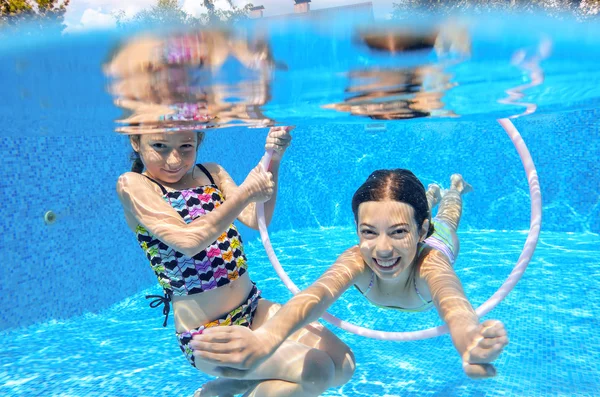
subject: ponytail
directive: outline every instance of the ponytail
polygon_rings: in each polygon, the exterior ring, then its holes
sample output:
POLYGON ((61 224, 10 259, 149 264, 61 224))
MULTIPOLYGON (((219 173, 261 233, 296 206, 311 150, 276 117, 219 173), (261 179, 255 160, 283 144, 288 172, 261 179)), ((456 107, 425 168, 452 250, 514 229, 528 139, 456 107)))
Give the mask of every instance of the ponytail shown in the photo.
POLYGON ((144 165, 138 152, 134 151, 133 151, 131 155, 132 164, 131 171, 132 172, 138 173, 142 173, 144 169, 144 165))

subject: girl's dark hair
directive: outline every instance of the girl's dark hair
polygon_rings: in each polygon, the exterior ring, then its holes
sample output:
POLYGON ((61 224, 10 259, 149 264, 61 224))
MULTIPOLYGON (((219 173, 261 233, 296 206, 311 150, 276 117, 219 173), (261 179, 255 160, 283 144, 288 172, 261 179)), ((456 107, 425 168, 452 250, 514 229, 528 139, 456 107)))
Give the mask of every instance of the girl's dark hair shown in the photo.
MULTIPOLYGON (((419 231, 426 219, 430 219, 429 228, 426 237, 429 237, 434 231, 434 227, 431 222, 430 218, 431 216, 428 205, 425 188, 419 180, 411 171, 403 169, 394 169, 390 170, 375 170, 358 189, 355 193, 352 200, 352 210, 354 214, 355 220, 358 224, 358 208, 361 203, 372 201, 377 201, 392 200, 402 202, 411 205, 414 209, 414 217, 419 229, 419 231)), ((416 272, 416 266, 411 266, 410 272, 405 286, 409 285, 413 282, 416 272)))
POLYGON ((132 162, 131 172, 140 173, 144 172, 144 165, 138 152, 134 151, 132 151, 130 158, 132 162))
MULTIPOLYGON (((131 154, 130 158, 132 162, 131 172, 140 173, 144 172, 144 165, 138 152, 134 151, 131 154)), ((198 150, 204 138, 204 132, 200 131, 197 131, 197 146, 196 150, 198 150)), ((139 139, 139 135, 138 135, 133 139, 139 139)))
MULTIPOLYGON (((365 202, 390 200, 402 202, 411 205, 414 209, 414 217, 419 229, 420 229, 426 219, 430 219, 431 215, 429 209, 425 189, 423 185, 415 175, 411 171, 403 169, 394 169, 390 170, 375 170, 358 189, 355 193, 352 199, 352 210, 354 214, 355 220, 358 224, 358 209, 359 205, 365 202)), ((429 229, 426 237, 430 236, 434 230, 433 226, 430 221, 429 229)))

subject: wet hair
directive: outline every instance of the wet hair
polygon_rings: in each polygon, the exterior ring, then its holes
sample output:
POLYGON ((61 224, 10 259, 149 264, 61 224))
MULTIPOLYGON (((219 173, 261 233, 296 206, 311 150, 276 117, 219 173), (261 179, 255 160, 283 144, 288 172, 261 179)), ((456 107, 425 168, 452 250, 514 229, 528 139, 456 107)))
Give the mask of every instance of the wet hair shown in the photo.
MULTIPOLYGON (((131 172, 140 173, 144 172, 144 165, 142 161, 139 153, 134 150, 130 155, 130 159, 132 162, 131 172)), ((196 150, 197 152, 204 138, 204 132, 200 131, 197 131, 197 144, 196 150)), ((132 139, 139 139, 141 135, 134 135, 132 139)))
MULTIPOLYGON (((358 223, 358 208, 363 202, 391 200, 405 203, 411 205, 414 209, 414 218, 420 231, 424 221, 430 219, 429 228, 426 237, 429 237, 434 231, 434 227, 431 222, 431 216, 428 205, 425 188, 416 176, 411 171, 404 169, 393 169, 389 170, 375 170, 358 189, 355 193, 352 199, 352 209, 357 225, 358 223)), ((415 278, 416 270, 416 266, 411 266, 409 276, 406 282, 405 287, 411 284, 415 278)))
MULTIPOLYGON (((359 205, 365 202, 391 200, 405 203, 411 205, 414 209, 414 218, 420 230, 425 220, 431 218, 424 186, 419 180, 411 171, 404 169, 397 169, 385 170, 375 170, 358 189, 355 193, 352 199, 352 210, 354 214, 355 220, 358 224, 358 211, 359 205)), ((434 228, 430 221, 429 229, 426 238, 433 234, 434 228)))

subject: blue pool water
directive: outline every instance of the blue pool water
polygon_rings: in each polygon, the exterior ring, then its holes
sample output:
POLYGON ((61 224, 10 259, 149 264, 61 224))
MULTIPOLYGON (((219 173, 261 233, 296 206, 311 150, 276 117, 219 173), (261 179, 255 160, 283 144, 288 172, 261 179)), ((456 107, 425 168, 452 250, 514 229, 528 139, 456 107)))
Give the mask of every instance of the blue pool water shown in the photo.
MULTIPOLYGON (((423 341, 400 343, 370 340, 333 329, 355 351, 358 367, 352 381, 340 389, 327 392, 326 396, 477 396, 481 395, 536 396, 595 396, 600 382, 600 374, 596 364, 600 349, 597 317, 600 299, 600 264, 597 258, 598 234, 542 233, 535 259, 514 292, 487 317, 501 319, 509 332, 510 344, 497 362, 498 376, 491 380, 473 381, 464 376, 459 359, 448 336, 423 341)), ((148 307, 143 295, 160 293, 159 288, 152 287, 135 294, 101 312, 6 332, 0 338, 0 357, 13 365, 4 365, 0 373, 1 395, 20 396, 50 395, 59 396, 191 396, 196 388, 209 379, 189 365, 179 350, 172 329, 163 329, 161 312, 148 307)), ((478 305, 497 289, 512 269, 525 239, 525 233, 502 231, 471 231, 459 233, 462 247, 456 269, 473 304, 478 305)), ((342 250, 356 239, 352 228, 333 227, 298 231, 275 232, 271 238, 277 254, 294 281, 302 288, 320 275, 342 250)), ((409 314, 375 308, 364 301, 356 291, 350 289, 330 311, 360 325, 385 330, 412 330, 439 325, 440 321, 435 313, 409 314)), ((290 296, 269 265, 261 245, 254 241, 248 244, 248 255, 252 260, 251 275, 268 299, 284 303, 290 296)))
MULTIPOLYGON (((375 168, 409 168, 426 184, 436 181, 446 188, 451 174, 459 171, 475 189, 466 196, 460 230, 461 252, 455 268, 474 307, 484 302, 506 279, 523 248, 529 225, 528 185, 516 151, 495 119, 521 113, 526 106, 501 103, 510 88, 533 81, 532 73, 510 62, 522 49, 530 58, 544 39, 552 42, 552 53, 540 63, 545 78, 542 84, 526 89, 519 101, 538 105, 533 113, 513 120, 528 146, 539 175, 543 204, 542 234, 530 266, 513 292, 486 317, 504 321, 511 342, 497 361, 498 377, 482 381, 467 379, 448 336, 407 343, 373 341, 332 328, 355 352, 358 365, 354 378, 342 388, 328 390, 328 396, 596 396, 600 387, 600 321, 600 260, 598 256, 600 240, 600 130, 600 38, 598 25, 538 20, 512 24, 505 20, 490 20, 473 25, 473 57, 447 70, 452 86, 444 93, 444 106, 460 117, 434 117, 385 123, 322 108, 345 97, 349 71, 435 62, 430 56, 409 59, 376 55, 355 46, 351 32, 332 34, 322 30, 279 27, 271 32, 274 56, 288 64, 288 71, 277 71, 271 83, 272 100, 263 106, 263 112, 281 124, 295 124, 294 140, 282 163, 277 209, 269 230, 279 259, 297 285, 305 288, 347 247, 356 243, 350 206, 351 194, 375 168)), ((0 102, 0 193, 3 198, 0 225, 3 258, 0 275, 0 396, 188 396, 209 378, 187 364, 175 341, 171 322, 163 329, 160 310, 148 308, 144 295, 160 293, 149 265, 126 226, 114 190, 116 178, 130 167, 128 141, 114 133, 114 120, 122 116, 108 93, 101 66, 120 38, 110 33, 54 40, 4 40, 0 45, 0 80, 4 89, 0 102), (55 224, 43 223, 47 210, 57 215, 55 224)), ((219 161, 239 184, 262 156, 266 129, 233 128, 208 131, 198 161, 219 161)), ((435 312, 408 314, 375 308, 351 289, 337 302, 330 312, 363 326, 384 330, 411 331, 442 324, 435 312)), ((256 232, 242 226, 252 276, 268 299, 283 303, 291 296, 272 271, 256 232)))

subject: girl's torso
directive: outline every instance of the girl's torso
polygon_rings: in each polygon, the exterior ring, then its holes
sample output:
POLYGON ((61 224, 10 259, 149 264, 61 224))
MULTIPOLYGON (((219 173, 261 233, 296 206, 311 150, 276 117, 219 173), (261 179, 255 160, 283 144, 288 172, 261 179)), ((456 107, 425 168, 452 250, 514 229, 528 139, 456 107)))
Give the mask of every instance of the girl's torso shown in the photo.
MULTIPOLYGON (((237 258, 225 258, 235 265, 235 259, 244 266, 235 270, 231 265, 229 270, 224 268, 214 270, 215 276, 209 280, 203 278, 200 270, 195 285, 198 291, 192 294, 178 293, 176 287, 172 299, 176 331, 181 332, 206 324, 238 307, 245 301, 253 286, 249 276, 245 269, 245 258, 239 237, 235 226, 231 225, 224 238, 233 237, 233 245, 240 245, 235 247, 237 258), (221 277, 217 281, 216 276, 217 271, 221 277)), ((157 182, 151 183, 156 193, 164 198, 184 219, 187 224, 220 204, 225 198, 223 193, 219 190, 218 170, 207 165, 208 176, 197 167, 176 185, 164 185, 157 182), (197 206, 198 201, 206 200, 206 211, 197 206)), ((138 220, 130 213, 126 212, 126 220, 129 227, 137 236, 142 246, 147 239, 156 248, 160 246, 159 240, 141 228, 138 220)), ((169 281, 164 269, 164 263, 154 263, 153 267, 160 279, 169 281)), ((190 280, 189 272, 193 272, 202 267, 204 263, 196 263, 187 270, 182 270, 181 279, 190 280)), ((180 288, 189 288, 188 284, 180 288)), ((211 249, 218 249, 218 244, 211 249)), ((181 268, 179 263, 176 270, 181 268)))
POLYGON ((368 301, 380 307, 410 312, 415 311, 425 311, 431 309, 433 305, 429 289, 425 280, 421 278, 418 271, 420 263, 424 259, 429 248, 425 247, 418 255, 416 266, 417 270, 412 278, 400 280, 395 286, 391 287, 381 284, 378 278, 365 263, 364 270, 356 280, 354 284, 361 294, 363 294, 368 301))

